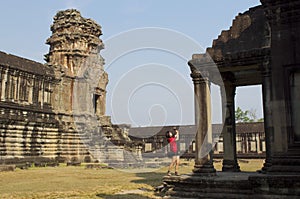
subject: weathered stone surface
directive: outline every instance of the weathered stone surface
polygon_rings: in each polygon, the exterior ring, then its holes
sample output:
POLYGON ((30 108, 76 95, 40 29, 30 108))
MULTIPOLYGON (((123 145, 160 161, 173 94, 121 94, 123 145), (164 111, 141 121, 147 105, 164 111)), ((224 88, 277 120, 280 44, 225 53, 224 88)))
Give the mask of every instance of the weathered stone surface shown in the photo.
POLYGON ((300 8, 300 0, 291 1, 277 0, 261 0, 263 6, 271 29, 271 50, 270 48, 271 58, 269 64, 265 66, 265 76, 268 77, 268 92, 269 97, 265 104, 269 104, 267 117, 270 124, 268 129, 270 152, 269 166, 265 168, 265 172, 272 174, 276 174, 284 172, 296 173, 300 173, 300 127, 299 122, 300 118, 299 95, 299 68, 300 58, 299 54, 300 40, 300 18, 299 14, 300 8))
POLYGON ((206 66, 210 68, 211 73, 216 73, 216 75, 211 75, 209 80, 217 84, 224 84, 219 78, 220 73, 232 73, 234 86, 241 86, 258 84, 262 84, 261 69, 261 64, 266 61, 270 61, 270 51, 271 31, 262 6, 258 6, 249 9, 248 11, 238 14, 232 23, 232 25, 229 30, 222 31, 218 38, 213 41, 212 47, 207 48, 205 54, 195 54, 189 62, 190 67, 206 66), (217 71, 213 71, 215 65, 216 67, 217 71))
POLYGON ((168 190, 165 198, 255 198, 297 198, 299 195, 299 176, 280 175, 276 176, 267 176, 260 174, 255 174, 243 172, 236 173, 218 172, 216 176, 211 177, 195 175, 169 176, 164 177, 165 187, 168 190))
MULTIPOLYGON (((42 64, 26 59, 0 52, 0 149, 1 163, 8 164, 15 163, 22 164, 26 162, 43 166, 49 163, 66 162, 76 158, 79 163, 85 160, 92 161, 106 161, 101 156, 97 156, 98 150, 104 150, 98 153, 104 153, 105 143, 108 138, 116 145, 131 146, 132 144, 121 128, 111 123, 110 117, 105 115, 106 86, 108 82, 108 76, 103 67, 104 61, 99 52, 104 46, 99 36, 102 34, 100 25, 90 19, 83 18, 78 10, 71 9, 58 12, 51 27, 52 35, 47 41, 50 46, 49 53, 45 56, 46 64, 42 64)), ((124 154, 120 152, 119 154, 108 153, 109 159, 124 159, 124 154)), ((116 146, 112 151, 120 148, 116 146)))
MULTIPOLYGON (((212 47, 208 48, 207 51, 212 58, 215 62, 221 61, 225 61, 237 53, 245 53, 250 52, 254 50, 258 50, 270 47, 270 32, 264 12, 262 6, 258 6, 249 9, 249 10, 236 16, 232 23, 232 25, 229 30, 222 31, 218 38, 213 41, 212 47)), ((243 57, 236 57, 237 59, 241 59, 243 57)))
POLYGON ((77 10, 70 9, 58 12, 54 18, 54 22, 51 28, 53 35, 46 41, 50 46, 50 50, 48 55, 46 55, 48 65, 54 69, 56 78, 60 81, 56 84, 52 98, 54 111, 64 115, 61 120, 63 131, 67 131, 71 129, 76 132, 80 141, 89 151, 92 157, 101 161, 124 161, 123 148, 117 147, 121 144, 125 145, 130 141, 128 137, 122 137, 124 131, 111 123, 110 117, 105 115, 106 87, 108 80, 108 76, 103 67, 104 61, 99 52, 105 47, 99 37, 102 33, 101 28, 97 23, 90 19, 83 18, 77 10), (115 145, 111 145, 108 149, 106 144, 108 140, 115 145))
MULTIPOLYGON (((207 55, 211 56, 222 76, 222 81, 216 81, 213 76, 209 80, 221 85, 229 79, 231 88, 239 86, 262 84, 263 90, 263 99, 265 123, 266 147, 266 162, 261 174, 252 173, 244 174, 244 179, 231 178, 241 174, 233 173, 218 173, 215 177, 195 176, 195 175, 165 178, 165 182, 171 188, 168 193, 171 198, 249 198, 257 197, 262 198, 299 198, 300 192, 299 176, 300 172, 300 127, 299 123, 300 113, 299 101, 300 75, 299 69, 300 57, 298 51, 300 44, 300 1, 270 0, 261 0, 262 6, 255 7, 236 17, 230 30, 222 32, 218 39, 213 42, 212 48, 208 48, 205 55, 195 55, 188 65, 193 69, 204 67, 209 68, 212 60, 206 59, 207 55)), ((224 144, 231 156, 227 154, 224 146, 224 159, 231 160, 223 162, 223 165, 237 167, 235 153, 228 145, 235 147, 235 140, 228 136, 224 136, 224 144)), ((226 133, 234 133, 234 116, 229 117, 223 113, 226 117, 225 124, 227 128, 226 133)), ((225 85, 225 95, 231 95, 232 90, 225 85)), ((222 100, 222 106, 228 107, 228 100, 222 100)), ((228 98, 234 105, 234 95, 228 98)))
POLYGON ((0 165, 0 172, 5 171, 15 171, 16 167, 15 165, 0 165))

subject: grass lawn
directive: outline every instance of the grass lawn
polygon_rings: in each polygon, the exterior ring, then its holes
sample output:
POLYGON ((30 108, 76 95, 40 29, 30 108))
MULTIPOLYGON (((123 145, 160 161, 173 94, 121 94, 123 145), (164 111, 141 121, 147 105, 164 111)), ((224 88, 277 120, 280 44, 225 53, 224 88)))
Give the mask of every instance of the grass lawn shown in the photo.
MULTIPOLYGON (((17 169, 12 172, 0 172, 0 198, 21 199, 33 198, 38 199, 43 198, 73 198, 78 199, 82 198, 113 199, 139 199, 160 198, 154 191, 155 187, 162 184, 162 179, 168 169, 165 167, 155 170, 153 169, 148 172, 141 172, 141 170, 135 169, 117 170, 119 169, 87 169, 83 166, 75 167, 62 165, 58 167, 46 167, 42 168, 32 167, 27 170, 23 170, 17 169)), ((242 171, 255 171, 261 168, 264 160, 246 160, 250 162, 243 161, 239 163, 242 171)), ((193 166, 193 161, 182 161, 182 165, 180 167, 180 174, 191 173, 193 166)), ((221 168, 221 161, 215 163, 215 168, 220 171, 221 168)))

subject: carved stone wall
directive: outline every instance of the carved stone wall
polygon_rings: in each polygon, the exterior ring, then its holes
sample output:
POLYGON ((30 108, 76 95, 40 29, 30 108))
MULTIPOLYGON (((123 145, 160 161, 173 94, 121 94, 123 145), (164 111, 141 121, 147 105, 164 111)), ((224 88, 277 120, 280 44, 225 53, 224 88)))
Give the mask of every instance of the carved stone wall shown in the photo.
POLYGON ((39 63, 4 53, 0 51, 0 91, 1 95, 0 104, 0 158, 1 162, 9 162, 9 160, 15 160, 27 158, 32 159, 43 156, 49 158, 53 158, 59 155, 59 146, 57 142, 57 138, 59 134, 58 122, 55 118, 55 115, 51 108, 51 97, 55 80, 52 69, 39 63))
POLYGON ((108 82, 108 76, 103 67, 104 61, 99 53, 102 48, 103 50, 103 44, 99 37, 101 34, 101 27, 92 20, 83 18, 77 10, 69 9, 71 10, 62 11, 58 12, 54 18, 53 26, 51 26, 52 36, 46 41, 50 46, 49 52, 46 56, 47 64, 54 69, 55 77, 60 80, 60 85, 57 86, 53 96, 53 106, 54 110, 60 113, 71 114, 77 114, 83 111, 87 114, 92 114, 96 113, 99 117, 105 115, 106 86, 108 82), (80 97, 80 101, 94 103, 81 103, 78 101, 74 101, 76 97, 80 97), (76 89, 84 92, 76 95, 76 89), (77 96, 79 95, 85 95, 86 101, 81 98, 85 96, 77 96), (79 106, 73 108, 74 104, 79 106), (87 94, 92 94, 88 96, 87 94))
POLYGON ((101 28, 97 23, 90 19, 83 18, 77 10, 70 9, 58 12, 51 27, 52 35, 47 41, 50 46, 49 53, 45 56, 46 64, 42 64, 26 59, 0 52, 0 163, 12 163, 46 161, 68 161, 72 159, 81 161, 88 159, 103 161, 110 160, 124 160, 125 153, 122 149, 132 150, 132 143, 121 128, 111 123, 110 117, 105 115, 106 87, 108 80, 108 76, 103 67, 104 61, 99 53, 103 46, 103 42, 98 38, 101 34, 101 28))
MULTIPOLYGON (((58 12, 54 18, 53 26, 51 26, 52 36, 46 41, 50 46, 49 52, 46 56, 47 64, 49 67, 53 68, 55 76, 58 81, 55 87, 52 98, 54 111, 58 114, 58 118, 62 124, 63 131, 76 131, 80 138, 80 141, 84 143, 90 151, 95 152, 93 155, 101 154, 96 149, 100 150, 107 142, 107 137, 117 140, 122 139, 116 135, 120 129, 112 127, 110 117, 105 115, 106 93, 106 86, 108 82, 108 76, 103 67, 104 61, 99 52, 104 46, 99 37, 102 33, 101 28, 97 23, 90 19, 83 18, 79 11, 72 9, 58 12)), ((102 155, 97 158, 98 159, 104 156, 102 155)))
POLYGON ((235 63, 231 63, 236 59, 241 61, 245 58, 250 59, 256 51, 266 48, 270 48, 270 29, 267 23, 262 6, 256 6, 243 13, 239 13, 235 18, 232 23, 232 25, 229 30, 223 30, 217 39, 213 40, 212 47, 208 48, 207 47, 207 51, 214 61, 214 62, 218 63, 220 61, 227 62, 223 65, 229 64, 232 65, 235 63), (252 51, 252 55, 250 54, 252 51))

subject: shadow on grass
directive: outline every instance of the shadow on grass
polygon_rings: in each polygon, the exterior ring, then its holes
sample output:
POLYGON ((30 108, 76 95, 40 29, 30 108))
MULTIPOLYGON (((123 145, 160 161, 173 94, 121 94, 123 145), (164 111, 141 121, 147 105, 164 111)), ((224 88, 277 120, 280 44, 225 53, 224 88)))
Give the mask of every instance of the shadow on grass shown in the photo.
POLYGON ((165 176, 165 173, 157 172, 149 172, 145 173, 137 173, 136 176, 141 178, 142 179, 132 180, 132 182, 139 184, 144 183, 142 184, 147 184, 153 187, 155 187, 161 185, 163 181, 163 176, 165 176))
POLYGON ((141 178, 142 179, 132 180, 132 182, 139 184, 147 184, 153 187, 153 193, 155 196, 160 197, 164 196, 165 193, 163 192, 157 191, 156 187, 164 185, 163 184, 163 178, 165 175, 165 173, 159 172, 149 172, 145 173, 137 173, 136 176, 141 178))
POLYGON ((116 194, 112 195, 108 194, 97 194, 96 196, 100 198, 107 199, 151 199, 150 197, 144 196, 137 194, 129 193, 131 194, 116 194))
POLYGON ((152 187, 153 188, 151 188, 147 186, 146 187, 142 185, 142 187, 138 188, 135 190, 124 190, 123 192, 111 194, 98 193, 96 196, 100 198, 107 199, 147 199, 160 198, 163 196, 162 193, 156 192, 155 189, 157 186, 162 185, 163 181, 163 177, 166 173, 158 172, 146 172, 144 173, 138 173, 134 174, 140 179, 131 180, 132 183, 148 185, 152 187))

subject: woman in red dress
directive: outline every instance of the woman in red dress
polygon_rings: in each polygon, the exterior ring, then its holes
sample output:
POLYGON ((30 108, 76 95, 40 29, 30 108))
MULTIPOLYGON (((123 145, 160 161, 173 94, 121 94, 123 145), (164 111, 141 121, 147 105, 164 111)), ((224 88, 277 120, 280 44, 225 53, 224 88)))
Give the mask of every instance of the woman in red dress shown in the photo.
POLYGON ((177 142, 176 142, 179 138, 179 133, 177 129, 174 129, 174 133, 173 133, 170 131, 168 131, 166 137, 167 135, 167 140, 170 145, 170 149, 172 160, 169 166, 167 174, 168 175, 170 176, 171 175, 171 171, 173 166, 175 167, 175 175, 179 175, 178 173, 179 161, 179 157, 177 145, 177 142))

